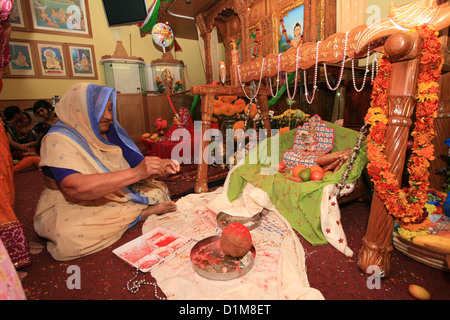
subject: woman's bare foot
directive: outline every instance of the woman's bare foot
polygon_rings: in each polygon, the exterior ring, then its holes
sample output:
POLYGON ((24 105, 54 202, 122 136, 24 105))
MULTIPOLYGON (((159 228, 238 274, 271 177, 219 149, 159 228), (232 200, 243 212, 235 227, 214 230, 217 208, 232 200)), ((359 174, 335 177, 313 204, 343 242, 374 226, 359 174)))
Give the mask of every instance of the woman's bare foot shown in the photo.
POLYGON ((147 208, 142 211, 142 218, 146 218, 151 215, 153 214, 157 214, 157 215, 166 213, 176 211, 177 207, 174 201, 165 201, 160 203, 153 205, 148 206, 147 208))
POLYGON ((28 276, 28 272, 21 271, 17 271, 17 273, 19 280, 23 280, 24 278, 28 276))
POLYGON ((29 249, 30 254, 38 254, 42 252, 45 247, 44 245, 36 242, 30 242, 28 243, 29 249))

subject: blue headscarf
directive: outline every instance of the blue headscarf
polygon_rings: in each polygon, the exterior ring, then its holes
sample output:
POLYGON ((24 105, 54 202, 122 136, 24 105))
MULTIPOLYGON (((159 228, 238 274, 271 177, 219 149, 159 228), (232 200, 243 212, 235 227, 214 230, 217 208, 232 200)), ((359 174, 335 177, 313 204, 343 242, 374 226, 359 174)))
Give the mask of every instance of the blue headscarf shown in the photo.
POLYGON ((99 140, 107 144, 113 144, 100 135, 99 122, 106 108, 108 101, 111 100, 112 104, 113 121, 107 136, 117 137, 119 141, 127 147, 140 155, 141 155, 141 152, 117 120, 117 110, 116 106, 117 94, 116 90, 112 88, 97 85, 89 84, 87 88, 86 96, 88 107, 88 111, 92 129, 99 140))
MULTIPOLYGON (((117 120, 117 113, 116 102, 117 94, 115 89, 88 83, 86 87, 86 98, 87 112, 89 119, 91 128, 97 139, 103 143, 109 145, 120 146, 122 150, 127 149, 126 153, 140 162, 144 157, 138 148, 117 120), (113 120, 107 135, 108 141, 100 134, 99 126, 99 122, 110 99, 112 103, 112 108, 113 120), (109 141, 111 137, 114 142, 109 141)), ((94 154, 85 138, 73 128, 60 120, 50 129, 49 133, 55 132, 66 136, 79 145, 92 157, 100 168, 106 173, 110 172, 94 154)), ((142 203, 148 203, 148 198, 141 196, 131 188, 122 189, 131 197, 131 201, 142 203)))

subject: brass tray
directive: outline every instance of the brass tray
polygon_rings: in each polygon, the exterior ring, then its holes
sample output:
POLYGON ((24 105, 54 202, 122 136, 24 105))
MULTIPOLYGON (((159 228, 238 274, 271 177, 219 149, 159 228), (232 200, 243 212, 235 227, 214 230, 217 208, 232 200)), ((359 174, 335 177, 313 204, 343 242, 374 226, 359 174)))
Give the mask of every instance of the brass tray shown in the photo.
POLYGON ((394 232, 393 235, 393 245, 397 250, 401 252, 405 255, 415 260, 432 267, 445 271, 450 272, 450 264, 447 259, 448 254, 443 253, 435 251, 430 248, 427 248, 414 243, 406 239, 401 237, 398 233, 394 232))
POLYGON ((252 269, 256 255, 256 251, 253 245, 249 252, 244 257, 236 258, 226 255, 220 250, 220 235, 208 237, 200 241, 191 249, 190 258, 193 269, 200 275, 211 280, 220 280, 222 281, 235 279, 240 277, 247 273, 252 269))

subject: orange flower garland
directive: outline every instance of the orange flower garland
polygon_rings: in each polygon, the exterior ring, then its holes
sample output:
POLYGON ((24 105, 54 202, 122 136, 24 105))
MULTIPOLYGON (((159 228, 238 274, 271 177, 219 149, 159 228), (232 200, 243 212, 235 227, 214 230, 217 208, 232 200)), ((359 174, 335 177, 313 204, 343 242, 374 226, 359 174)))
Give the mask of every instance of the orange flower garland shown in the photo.
POLYGON ((431 141, 436 134, 434 127, 434 119, 437 115, 438 105, 438 85, 437 81, 440 77, 443 60, 441 50, 441 45, 438 38, 439 32, 433 28, 425 25, 415 28, 422 39, 422 52, 420 62, 420 74, 418 80, 418 90, 415 127, 411 135, 414 139, 411 157, 408 162, 409 182, 409 188, 400 189, 399 183, 389 169, 391 165, 386 159, 384 154, 388 115, 388 105, 387 94, 392 66, 386 53, 379 63, 379 72, 373 84, 372 102, 364 121, 371 125, 367 141, 369 163, 367 169, 374 183, 374 187, 380 197, 384 201, 387 211, 392 214, 398 223, 404 228, 415 231, 427 228, 430 223, 425 207, 429 185, 429 161, 433 160, 434 147, 431 141))
POLYGON ((220 96, 214 100, 214 108, 213 113, 218 116, 222 116, 231 117, 244 111, 245 105, 246 105, 244 100, 235 96, 220 96))

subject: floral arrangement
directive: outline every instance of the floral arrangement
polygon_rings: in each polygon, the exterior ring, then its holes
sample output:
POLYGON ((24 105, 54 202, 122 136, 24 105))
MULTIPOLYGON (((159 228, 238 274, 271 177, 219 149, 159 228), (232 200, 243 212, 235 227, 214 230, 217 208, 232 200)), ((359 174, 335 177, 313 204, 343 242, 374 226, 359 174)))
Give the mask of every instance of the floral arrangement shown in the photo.
POLYGON ((178 80, 176 80, 174 84, 174 92, 178 92, 182 90, 182 80, 180 79, 178 80))
MULTIPOLYGON (((159 93, 164 93, 168 91, 168 90, 171 92, 178 92, 182 90, 182 80, 176 80, 174 83, 173 89, 169 88, 167 88, 164 84, 163 80, 159 77, 157 76, 155 79, 156 86, 157 90, 155 90, 159 93)), ((172 83, 169 83, 169 86, 172 86, 172 83)))
POLYGON ((284 19, 282 18, 280 18, 279 23, 280 21, 280 25, 282 28, 282 34, 285 36, 287 44, 288 44, 289 46, 291 41, 287 35, 287 31, 284 25, 284 19))
POLYGON ((279 129, 288 128, 284 130, 291 130, 298 127, 299 125, 303 125, 303 123, 309 120, 310 115, 305 113, 298 109, 291 109, 292 105, 296 102, 286 97, 286 101, 290 109, 284 110, 283 114, 277 115, 271 115, 271 127, 275 129, 275 128, 279 129))
MULTIPOLYGON (((252 123, 254 129, 258 129, 258 125, 262 126, 259 115, 259 107, 254 103, 246 103, 243 99, 236 96, 218 96, 214 101, 214 105, 212 122, 217 122, 224 135, 227 129, 233 129, 236 133, 236 130, 241 129, 245 131, 249 128, 248 124, 252 123)), ((234 138, 236 139, 242 133, 240 133, 234 138)))
POLYGON ((160 77, 156 77, 155 80, 158 94, 159 93, 164 93, 166 90, 165 86, 164 88, 163 82, 160 77))
MULTIPOLYGON (((230 120, 240 120, 240 114, 244 112, 247 107, 246 103, 243 99, 236 96, 218 96, 214 101, 214 107, 213 112, 219 119, 230 120)), ((254 117, 254 115, 251 114, 250 117, 254 117)))
POLYGON ((401 189, 398 182, 389 170, 391 165, 387 160, 384 154, 388 115, 388 108, 387 91, 389 84, 392 65, 386 52, 379 63, 379 72, 373 84, 372 102, 364 121, 371 125, 367 141, 369 163, 367 169, 374 183, 374 187, 380 197, 384 202, 387 210, 396 220, 401 227, 414 231, 426 229, 431 223, 426 208, 427 196, 429 189, 429 161, 433 160, 434 147, 431 141, 436 134, 434 127, 434 119, 437 113, 438 105, 438 85, 437 81, 440 77, 443 60, 441 50, 441 45, 438 38, 439 32, 426 24, 415 28, 423 40, 420 64, 420 74, 418 80, 418 90, 416 112, 416 121, 412 133, 413 141, 412 154, 407 165, 407 170, 409 174, 409 187, 401 189))

